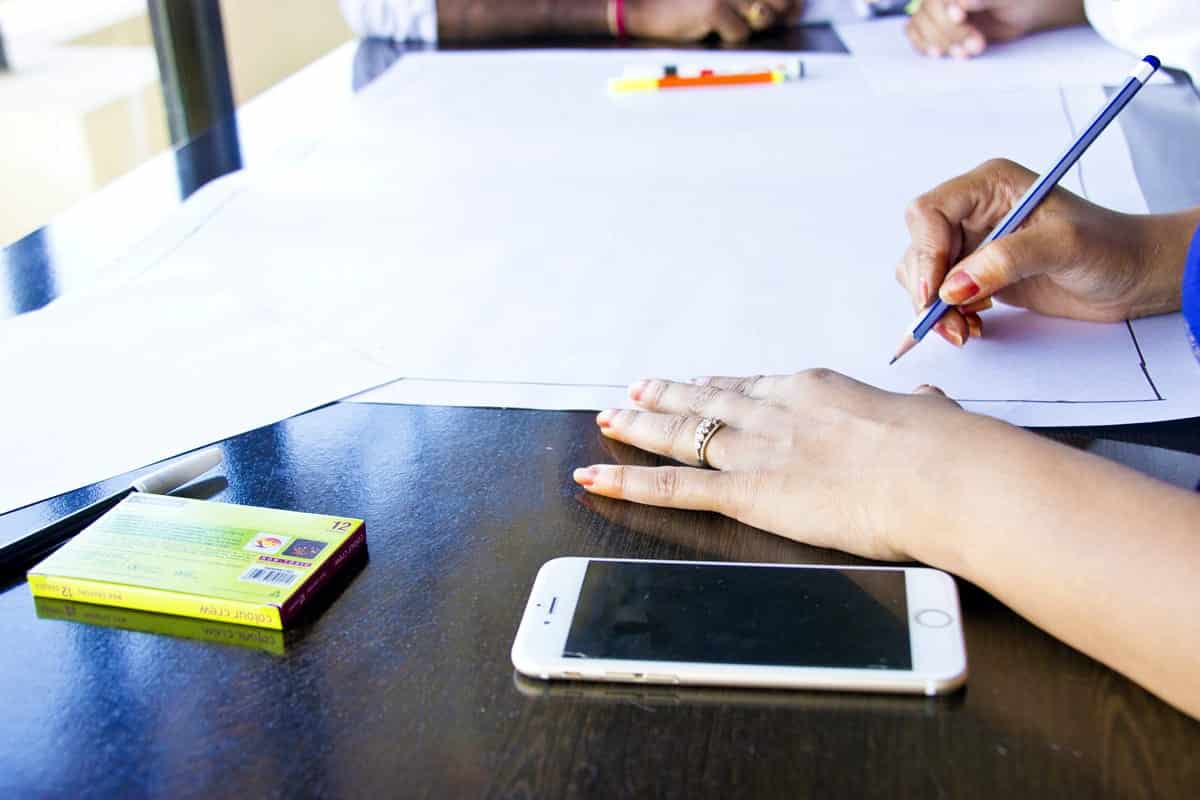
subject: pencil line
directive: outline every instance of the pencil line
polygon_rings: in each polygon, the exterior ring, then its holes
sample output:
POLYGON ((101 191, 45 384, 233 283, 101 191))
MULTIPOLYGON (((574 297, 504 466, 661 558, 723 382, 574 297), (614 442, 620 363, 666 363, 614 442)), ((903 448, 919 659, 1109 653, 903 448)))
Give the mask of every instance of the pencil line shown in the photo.
POLYGON ((1139 359, 1139 365, 1144 376, 1158 399, 1162 400, 1164 399, 1150 375, 1145 358, 1130 320, 1126 320, 1125 322, 1139 359))

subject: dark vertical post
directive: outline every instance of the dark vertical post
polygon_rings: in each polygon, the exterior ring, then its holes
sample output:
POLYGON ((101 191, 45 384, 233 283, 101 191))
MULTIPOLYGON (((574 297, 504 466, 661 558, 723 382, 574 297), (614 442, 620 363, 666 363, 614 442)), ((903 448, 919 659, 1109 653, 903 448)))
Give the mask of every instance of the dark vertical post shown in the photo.
POLYGON ((9 68, 4 45, 3 32, 4 31, 0 30, 0 72, 7 71, 9 68))
POLYGON ((149 11, 171 135, 176 147, 182 195, 186 197, 212 179, 241 168, 241 157, 234 112, 234 103, 218 0, 149 0, 149 11))

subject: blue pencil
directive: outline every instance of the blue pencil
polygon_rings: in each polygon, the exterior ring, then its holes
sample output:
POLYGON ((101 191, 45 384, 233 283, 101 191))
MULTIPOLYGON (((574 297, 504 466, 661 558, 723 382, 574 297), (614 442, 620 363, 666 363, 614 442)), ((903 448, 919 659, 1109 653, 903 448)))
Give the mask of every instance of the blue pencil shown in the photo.
MULTIPOLYGON (((1107 127, 1115 119, 1161 66, 1158 57, 1147 55, 1134 69, 1119 92, 1096 115, 1075 142, 1071 144, 1058 160, 1055 166, 1041 176, 980 245, 980 249, 1019 228, 1107 127)), ((899 348, 889 364, 893 364, 921 341, 952 306, 938 298, 917 320, 910 330, 905 333, 899 348)))

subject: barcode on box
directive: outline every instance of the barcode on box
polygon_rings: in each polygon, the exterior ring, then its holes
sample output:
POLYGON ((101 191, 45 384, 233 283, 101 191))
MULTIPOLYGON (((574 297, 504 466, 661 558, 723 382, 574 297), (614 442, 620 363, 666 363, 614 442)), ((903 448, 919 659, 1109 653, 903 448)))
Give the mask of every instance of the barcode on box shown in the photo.
POLYGON ((245 571, 239 578, 239 580, 274 586, 290 586, 300 574, 290 570, 275 568, 252 566, 245 571))

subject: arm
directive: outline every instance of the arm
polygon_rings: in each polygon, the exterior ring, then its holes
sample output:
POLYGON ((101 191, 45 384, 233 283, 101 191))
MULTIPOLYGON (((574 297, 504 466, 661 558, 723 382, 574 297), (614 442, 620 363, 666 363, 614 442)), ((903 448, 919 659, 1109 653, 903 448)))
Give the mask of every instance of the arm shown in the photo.
POLYGON ((437 0, 438 33, 439 41, 481 41, 523 37, 580 36, 611 36, 608 19, 608 0, 437 0))
POLYGON ((791 539, 885 560, 917 560, 955 573, 983 587, 1038 626, 1125 675, 1191 715, 1200 717, 1200 644, 1200 497, 990 418, 967 413, 929 387, 911 396, 889 394, 828 371, 815 370, 788 376, 707 379, 702 385, 647 380, 630 388, 638 410, 609 410, 597 417, 603 435, 695 466, 693 438, 698 416, 715 416, 728 423, 709 441, 708 462, 717 469, 595 465, 575 471, 575 480, 591 493, 659 506, 715 511, 791 539))
POLYGON ((1200 632, 1196 611, 1200 603, 1200 496, 1166 485, 1110 462, 996 422, 982 420, 971 430, 971 448, 990 455, 972 471, 952 478, 942 491, 944 501, 956 496, 968 502, 948 502, 958 523, 940 533, 912 531, 903 532, 911 556, 955 573, 980 586, 1039 627, 1120 672, 1187 713, 1200 718, 1200 632))
MULTIPOLYGON (((589 36, 615 35, 612 0, 438 0, 438 33, 441 41, 479 41, 523 37, 589 36)), ((803 4, 794 0, 624 0, 625 26, 629 36, 679 41, 701 40, 713 32, 727 42, 743 42, 754 31, 771 27, 803 4)))

